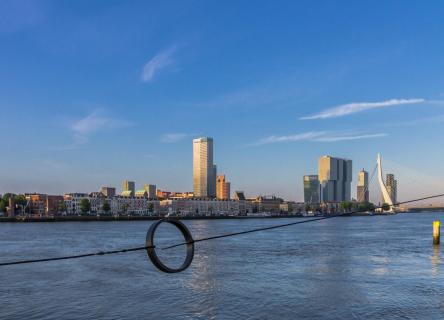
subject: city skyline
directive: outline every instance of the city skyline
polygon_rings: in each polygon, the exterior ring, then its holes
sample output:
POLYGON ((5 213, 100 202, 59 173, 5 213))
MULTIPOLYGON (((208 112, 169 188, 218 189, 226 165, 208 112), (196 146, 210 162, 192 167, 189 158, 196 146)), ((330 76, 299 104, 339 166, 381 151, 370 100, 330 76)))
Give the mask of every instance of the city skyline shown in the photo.
MULTIPOLYGON (((121 193, 116 193, 116 187, 102 186, 98 192, 83 191, 78 194, 90 194, 97 197, 100 193, 104 196, 111 198, 117 195, 127 198, 138 198, 157 199, 159 194, 180 193, 182 198, 190 198, 190 194, 196 199, 231 200, 231 183, 226 180, 225 174, 219 175, 214 160, 214 141, 212 137, 201 137, 192 140, 193 158, 193 193, 186 190, 174 191, 157 189, 156 185, 144 183, 142 189, 138 189, 135 181, 123 180, 121 187, 121 193)), ((303 201, 295 201, 291 199, 285 199, 276 194, 263 194, 249 195, 253 198, 271 197, 289 201, 309 204, 324 203, 337 203, 351 201, 370 202, 369 193, 370 187, 368 173, 362 168, 358 173, 356 194, 352 194, 351 185, 353 175, 352 160, 323 155, 318 160, 318 175, 303 175, 303 201)), ((387 173, 384 183, 393 202, 397 202, 397 181, 393 173, 387 173)), ((33 192, 19 192, 19 194, 41 196, 45 192, 33 192)), ((374 203, 385 203, 381 193, 380 201, 374 203)), ((63 194, 70 194, 70 192, 58 192, 59 196, 63 194)), ((235 199, 237 193, 246 191, 235 191, 235 199)))
MULTIPOLYGON (((4 46, 0 53, 0 113, 5 120, 0 126, 0 134, 4 137, 0 162, 0 192, 39 192, 51 194, 99 189, 101 185, 119 186, 123 180, 154 182, 161 189, 190 191, 193 183, 190 140, 202 136, 212 136, 217 142, 214 154, 221 172, 227 174, 232 190, 243 190, 250 195, 275 194, 294 201, 303 201, 302 177, 317 170, 316 160, 324 154, 353 160, 354 168, 373 169, 377 152, 384 155, 384 171, 394 173, 401 186, 397 196, 402 200, 435 193, 444 189, 443 151, 441 138, 444 134, 444 88, 442 56, 444 49, 438 39, 444 26, 439 10, 426 4, 402 4, 404 19, 395 19, 400 3, 380 4, 376 7, 350 2, 345 9, 331 14, 334 4, 288 3, 273 10, 259 5, 253 12, 247 4, 233 4, 231 10, 219 3, 184 4, 146 3, 142 2, 105 4, 79 1, 75 4, 47 1, 30 1, 23 7, 13 0, 0 3, 0 39, 4 46)), ((377 203, 380 196, 378 191, 370 189, 370 201, 377 203)), ((351 186, 353 197, 358 181, 354 179, 351 186)))

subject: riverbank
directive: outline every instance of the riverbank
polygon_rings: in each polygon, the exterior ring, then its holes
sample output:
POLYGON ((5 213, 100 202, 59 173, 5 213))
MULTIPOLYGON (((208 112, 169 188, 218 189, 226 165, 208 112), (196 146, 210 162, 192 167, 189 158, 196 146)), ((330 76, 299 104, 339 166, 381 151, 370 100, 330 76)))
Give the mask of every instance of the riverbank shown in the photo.
MULTIPOLYGON (((9 217, 0 217, 0 223, 3 222, 77 222, 106 221, 145 221, 158 220, 165 217, 161 216, 65 216, 43 217, 20 217, 18 216, 13 218, 9 217)), ((197 220, 240 219, 252 219, 275 218, 302 218, 302 216, 292 215, 273 215, 269 216, 197 216, 177 217, 173 217, 182 220, 197 220)))
MULTIPOLYGON (((108 221, 147 221, 158 220, 164 218, 163 216, 125 216, 121 215, 117 216, 76 216, 59 216, 47 217, 17 216, 12 218, 10 217, 0 217, 0 223, 13 222, 17 223, 42 222, 79 222, 108 221)), ((172 218, 176 218, 180 220, 216 220, 239 219, 269 219, 292 218, 311 218, 322 217, 320 216, 285 215, 276 215, 238 216, 191 216, 181 217, 171 216, 172 218)), ((388 215, 384 213, 380 214, 357 213, 352 216, 365 216, 388 215)), ((348 214, 344 214, 344 217, 351 216, 348 214)))

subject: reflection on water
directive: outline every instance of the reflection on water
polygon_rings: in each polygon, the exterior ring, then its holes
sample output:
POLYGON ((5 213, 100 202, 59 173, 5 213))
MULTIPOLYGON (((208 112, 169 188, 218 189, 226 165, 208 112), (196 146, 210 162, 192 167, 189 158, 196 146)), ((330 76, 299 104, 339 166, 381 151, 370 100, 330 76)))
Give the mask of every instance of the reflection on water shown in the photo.
MULTIPOLYGON (((431 246, 430 221, 441 219, 439 215, 427 213, 377 217, 340 218, 236 237, 197 243, 193 265, 181 274, 162 274, 154 268, 143 251, 104 257, 19 266, 0 270, 0 318, 11 319, 268 319, 444 319, 443 297, 444 283, 439 246, 431 246)), ((35 258, 143 245, 150 222, 93 222, 85 223, 0 224, 0 260, 35 258)), ((288 220, 266 219, 249 220, 205 220, 185 222, 196 238, 283 223, 288 220)), ((158 243, 168 244, 182 239, 180 234, 166 227, 159 235, 158 243)), ((170 252, 164 257, 176 262, 183 258, 184 251, 170 252)))
POLYGON ((437 278, 439 274, 440 264, 441 263, 440 258, 440 245, 433 245, 433 255, 431 256, 432 268, 432 274, 434 278, 437 278))

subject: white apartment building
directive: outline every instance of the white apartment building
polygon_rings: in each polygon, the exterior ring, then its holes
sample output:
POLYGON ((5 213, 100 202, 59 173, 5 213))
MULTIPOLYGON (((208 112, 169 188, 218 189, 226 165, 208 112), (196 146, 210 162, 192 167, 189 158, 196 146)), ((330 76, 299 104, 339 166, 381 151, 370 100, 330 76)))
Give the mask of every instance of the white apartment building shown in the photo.
POLYGON ((252 203, 246 200, 227 200, 205 199, 184 199, 178 198, 174 199, 164 200, 160 202, 160 211, 164 214, 175 214, 183 216, 192 215, 244 215, 252 212, 252 203))

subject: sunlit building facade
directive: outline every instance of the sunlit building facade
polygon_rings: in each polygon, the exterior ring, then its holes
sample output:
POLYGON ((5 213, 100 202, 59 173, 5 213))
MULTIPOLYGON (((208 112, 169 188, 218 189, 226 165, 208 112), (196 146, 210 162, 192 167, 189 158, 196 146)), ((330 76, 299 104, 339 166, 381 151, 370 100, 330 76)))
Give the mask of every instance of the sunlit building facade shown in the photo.
POLYGON ((122 184, 122 194, 126 194, 130 193, 130 196, 134 196, 135 194, 135 182, 133 181, 124 180, 122 184))
POLYGON ((148 198, 152 199, 156 199, 157 197, 157 190, 156 185, 150 184, 145 184, 144 187, 144 189, 147 193, 148 198))
POLYGON ((230 199, 230 183, 226 181, 226 179, 225 175, 218 175, 216 181, 216 193, 217 199, 222 200, 226 200, 230 199))
POLYGON ((214 198, 216 195, 216 168, 213 162, 213 139, 209 137, 204 137, 193 140, 193 189, 195 197, 204 198, 214 198))
POLYGON ((351 160, 344 159, 327 156, 322 156, 318 162, 318 173, 320 185, 320 197, 322 202, 333 202, 350 201, 351 199, 352 164, 351 160))
POLYGON ((369 202, 369 189, 368 172, 363 169, 358 173, 357 194, 357 201, 360 202, 369 202))

